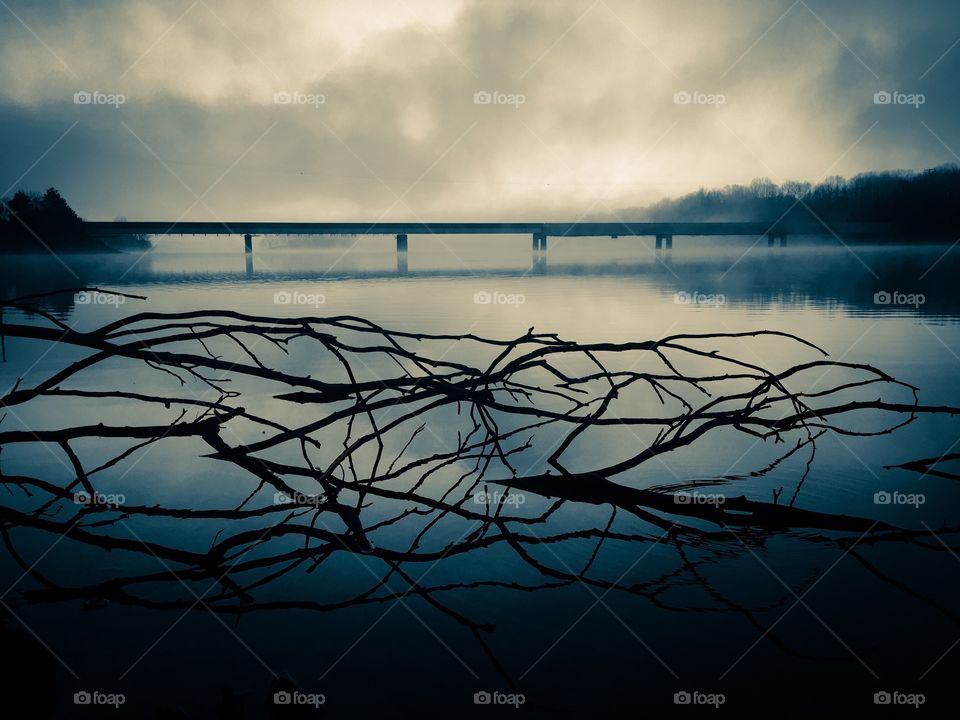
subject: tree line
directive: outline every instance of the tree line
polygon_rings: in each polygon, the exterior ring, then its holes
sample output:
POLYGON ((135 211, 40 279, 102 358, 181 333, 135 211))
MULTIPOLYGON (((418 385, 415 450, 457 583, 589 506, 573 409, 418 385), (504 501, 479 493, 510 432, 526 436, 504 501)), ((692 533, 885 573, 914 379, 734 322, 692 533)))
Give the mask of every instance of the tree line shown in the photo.
POLYGON ((648 221, 752 221, 804 225, 835 222, 884 223, 899 231, 918 233, 956 233, 960 227, 960 166, 944 165, 922 171, 892 171, 864 173, 849 179, 837 176, 828 178, 818 183, 787 181, 779 185, 766 178, 755 179, 748 185, 729 185, 721 189, 701 189, 678 198, 666 199, 651 206, 632 211, 648 221))

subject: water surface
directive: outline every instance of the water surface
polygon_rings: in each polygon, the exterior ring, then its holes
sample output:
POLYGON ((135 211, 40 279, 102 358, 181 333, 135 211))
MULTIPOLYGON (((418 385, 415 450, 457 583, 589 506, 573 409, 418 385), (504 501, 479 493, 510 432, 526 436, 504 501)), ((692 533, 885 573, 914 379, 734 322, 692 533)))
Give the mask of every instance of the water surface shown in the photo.
MULTIPOLYGON (((148 298, 119 302, 68 295, 46 300, 45 307, 70 326, 84 331, 141 311, 231 310, 256 316, 355 315, 397 330, 510 339, 532 328, 578 342, 628 342, 679 334, 777 330, 801 336, 843 362, 871 364, 916 387, 922 403, 960 406, 960 298, 953 287, 960 265, 948 246, 845 245, 797 238, 785 249, 744 237, 724 241, 678 238, 672 251, 659 253, 642 239, 552 238, 547 257, 531 260, 529 237, 412 238, 406 261, 398 262, 391 238, 344 239, 313 251, 260 247, 249 262, 238 239, 223 239, 219 252, 195 253, 190 239, 164 244, 144 256, 4 259, 0 282, 8 298, 66 287, 99 287, 148 298)), ((926 544, 868 543, 851 554, 822 539, 836 536, 814 531, 773 532, 748 546, 728 537, 697 547, 657 541, 664 533, 639 518, 619 515, 611 529, 648 538, 646 543, 607 541, 588 575, 645 588, 636 595, 579 583, 532 592, 482 586, 445 597, 459 612, 495 626, 489 646, 537 711, 547 715, 603 707, 672 708, 676 691, 723 692, 727 708, 841 705, 871 711, 877 690, 923 691, 930 705, 945 702, 960 659, 946 652, 960 632, 954 609, 960 565, 931 531, 926 544)), ((271 611, 218 620, 201 607, 190 613, 117 606, 84 613, 79 602, 11 606, 83 682, 59 668, 60 717, 73 717, 72 693, 87 686, 127 692, 130 717, 142 717, 164 702, 208 718, 228 688, 259 714, 273 675, 289 677, 305 689, 326 694, 328 709, 346 716, 360 707, 412 712, 444 706, 462 713, 493 710, 473 705, 474 692, 509 689, 488 655, 465 628, 394 578, 389 587, 403 599, 322 613, 299 610, 271 611)), ((879 437, 826 434, 795 502, 805 509, 871 518, 920 532, 956 524, 959 495, 956 480, 884 467, 956 451, 957 421, 937 415, 879 437), (921 493, 921 505, 876 504, 879 492, 921 493)), ((780 448, 744 437, 717 436, 616 480, 632 487, 653 488, 728 477, 717 491, 769 502, 778 488, 792 496, 808 457, 800 452, 763 476, 750 475, 776 457, 780 448)), ((136 502, 201 507, 255 486, 185 446, 182 452, 141 452, 117 468, 108 481, 136 502)), ((45 575, 78 582, 128 572, 163 571, 164 563, 90 551, 40 532, 19 531, 16 548, 45 575)), ((375 583, 386 567, 373 558, 344 553, 328 562, 323 578, 300 572, 265 590, 262 597, 330 599, 375 583)), ((504 546, 416 568, 434 585, 489 580, 532 584, 536 576, 504 546)), ((121 418, 140 423, 121 403, 57 404, 48 400, 8 414, 3 427, 59 427, 121 418)), ((9 337, 0 384, 30 386, 85 353, 9 337)), ((571 467, 599 467, 648 438, 631 428, 610 428, 603 436, 571 448, 571 467)), ((773 371, 816 358, 816 352, 775 338, 749 338, 734 344, 737 354, 773 371)), ((148 369, 133 374, 119 365, 76 378, 73 387, 133 386, 140 392, 162 392, 171 379, 148 369)), ((5 450, 4 471, 63 478, 67 470, 55 447, 5 450)), ((610 520, 609 508, 570 502, 535 533, 604 527, 610 520)), ((537 560, 560 569, 582 568, 597 544, 576 539, 536 549, 537 560)), ((318 409, 276 401, 274 387, 245 386, 246 402, 290 422, 307 421, 318 409)), ((217 529, 165 520, 141 531, 202 547, 217 529)), ((412 443, 406 454, 428 455, 460 421, 452 416, 412 443)), ((541 472, 554 436, 546 434, 521 462, 521 474, 541 472)), ((4 554, 3 583, 23 590, 36 582, 4 554)), ((376 544, 404 543, 419 524, 382 530, 376 544)), ((436 350, 452 360, 478 362, 475 351, 453 342, 436 350)), ((465 528, 453 523, 436 528, 435 547, 459 540, 465 528)), ((293 358, 319 374, 331 370, 321 359, 293 358)), ((531 496, 522 512, 536 514, 550 503, 531 496)), ((441 494, 452 479, 441 473, 429 482, 441 494)), ((809 389, 822 389, 838 379, 825 372, 809 389)), ((366 370, 372 378, 389 370, 374 364, 366 370)), ((6 322, 41 321, 6 313, 6 322)), ((370 522, 386 508, 370 507, 370 522)))

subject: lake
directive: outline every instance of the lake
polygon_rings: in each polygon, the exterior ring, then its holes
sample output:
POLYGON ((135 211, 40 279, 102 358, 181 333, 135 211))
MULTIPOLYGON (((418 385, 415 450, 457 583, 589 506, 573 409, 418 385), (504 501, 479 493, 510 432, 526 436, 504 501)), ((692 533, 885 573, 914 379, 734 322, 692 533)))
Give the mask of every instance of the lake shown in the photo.
MULTIPOLYGON (((952 705, 960 635, 957 467, 939 463, 934 471, 888 467, 956 452, 960 425, 948 412, 923 413, 889 433, 872 434, 911 416, 866 408, 814 426, 815 455, 801 430, 763 439, 731 424, 607 477, 620 486, 682 501, 738 508, 736 499, 822 514, 805 521, 731 522, 722 524, 641 502, 554 496, 510 483, 508 466, 495 452, 485 485, 461 484, 474 458, 458 455, 425 475, 431 457, 463 445, 473 423, 468 392, 459 403, 417 413, 384 438, 380 467, 411 462, 410 472, 375 483, 377 443, 367 444, 332 477, 368 532, 369 546, 336 547, 249 570, 251 610, 216 612, 228 563, 210 577, 176 577, 181 564, 149 551, 150 543, 201 552, 231 533, 269 529, 279 515, 214 518, 122 513, 124 505, 196 509, 284 505, 249 469, 214 458, 198 437, 172 437, 146 444, 99 473, 102 492, 123 498, 115 510, 82 517, 81 527, 135 544, 107 550, 40 525, 13 524, 1 563, 8 631, 27 644, 36 636, 57 658, 50 692, 61 699, 52 717, 87 716, 71 703, 75 692, 124 693, 125 701, 110 717, 149 717, 161 707, 178 708, 189 717, 281 717, 268 701, 279 686, 319 698, 334 717, 366 713, 490 715, 522 699, 524 712, 546 716, 631 709, 630 714, 676 712, 676 704, 720 704, 723 711, 873 710, 885 691, 899 704, 922 692, 925 709, 952 705), (21 595, 22 590, 78 587, 145 575, 151 578, 124 586, 131 596, 21 595), (464 492, 464 516, 436 510, 453 487, 464 492), (827 515, 868 519, 869 529, 838 528, 827 515), (501 512, 505 523, 474 520, 501 512)), ((701 349, 678 366, 685 376, 711 376, 720 354, 775 372, 824 358, 814 348, 779 335, 742 335, 756 331, 786 332, 825 350, 835 364, 805 370, 791 390, 813 394, 841 386, 837 399, 913 401, 905 386, 842 387, 868 364, 917 389, 920 405, 960 407, 960 295, 955 288, 960 262, 950 245, 858 244, 794 237, 786 248, 749 239, 676 238, 672 251, 656 251, 650 238, 550 238, 547 257, 532 261, 529 237, 411 237, 409 255, 399 262, 392 238, 340 239, 312 250, 258 245, 248 262, 238 238, 163 241, 146 255, 3 258, 0 291, 8 299, 66 288, 98 288, 148 299, 73 292, 36 301, 52 318, 8 308, 3 322, 50 326, 54 320, 83 333, 137 314, 226 311, 264 318, 356 316, 402 334, 404 346, 441 364, 487 368, 502 347, 449 336, 511 340, 533 330, 583 345, 637 342, 679 335, 722 335, 682 342, 701 349)), ((573 474, 611 468, 663 439, 629 418, 668 417, 673 399, 639 383, 617 394, 609 424, 586 423, 561 460, 573 474)), ((200 410, 145 404, 131 397, 50 396, 11 406, 0 430, 167 424, 193 419, 200 410)), ((156 365, 112 356, 55 386, 218 401, 222 390, 187 372, 182 382, 156 365)), ((298 339, 285 348, 268 340, 246 347, 219 336, 206 356, 246 365, 256 358, 293 376, 347 382, 340 362, 298 339)), ((240 394, 222 401, 288 427, 303 427, 348 404, 280 399, 285 390, 269 379, 245 376, 221 387, 240 394)), ((6 392, 33 386, 91 353, 83 348, 6 336, 0 383, 6 392)), ((62 446, 51 440, 3 445, 3 472, 68 485, 77 474, 62 446)), ((550 424, 513 435, 516 478, 557 475, 549 459, 565 436, 561 426, 550 424)), ((266 446, 262 456, 276 463, 330 463, 345 447, 340 424, 317 431, 317 446, 266 446)), ((358 384, 403 376, 389 352, 351 354, 358 384)), ((607 373, 670 371, 647 351, 600 351, 607 373)), ((123 452, 130 439, 83 436, 70 445, 89 469, 123 452)), ((244 422, 222 437, 232 445, 263 442, 277 429, 244 422)), ((327 508, 296 521, 347 537, 350 523, 327 508)), ((589 354, 558 354, 554 369, 577 377, 593 373, 589 354)), ((39 504, 11 481, 4 506, 28 514, 39 504)), ((707 389, 734 392, 743 386, 727 365, 707 389)), ((381 427, 419 406, 404 402, 377 411, 381 427)), ((313 540, 299 535, 277 538, 275 551, 295 553, 313 540)), ((584 401, 596 402, 607 391, 601 377, 584 385, 584 401)), ((493 412, 505 431, 521 428, 528 417, 493 412)), ((78 511, 63 500, 46 508, 55 523, 78 511)), ((259 540, 232 563, 268 557, 259 540)), ((531 367, 538 391, 562 380, 531 367)), ((302 476, 290 483, 309 500, 318 487, 302 476)), ((708 402, 708 394, 683 384, 682 396, 708 402)), ((562 399, 542 393, 539 408, 561 408, 562 399)), ((361 411, 354 433, 377 426, 361 411)))

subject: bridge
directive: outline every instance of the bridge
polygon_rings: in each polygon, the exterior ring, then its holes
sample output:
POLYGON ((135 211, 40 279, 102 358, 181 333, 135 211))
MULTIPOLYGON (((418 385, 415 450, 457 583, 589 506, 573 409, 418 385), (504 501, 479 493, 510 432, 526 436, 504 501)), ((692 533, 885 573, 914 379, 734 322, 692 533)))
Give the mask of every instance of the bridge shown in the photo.
POLYGON ((245 253, 252 254, 252 237, 268 235, 300 235, 345 236, 395 235, 397 253, 407 253, 409 235, 456 235, 531 234, 534 254, 546 252, 548 237, 654 237, 657 249, 672 248, 674 236, 766 236, 769 246, 773 246, 778 239, 785 246, 788 233, 797 234, 844 236, 852 238, 889 234, 887 226, 870 223, 841 223, 828 227, 824 224, 797 226, 784 223, 744 222, 441 222, 305 222, 137 221, 115 221, 111 222, 85 222, 84 226, 96 237, 135 235, 220 235, 243 237, 245 253))

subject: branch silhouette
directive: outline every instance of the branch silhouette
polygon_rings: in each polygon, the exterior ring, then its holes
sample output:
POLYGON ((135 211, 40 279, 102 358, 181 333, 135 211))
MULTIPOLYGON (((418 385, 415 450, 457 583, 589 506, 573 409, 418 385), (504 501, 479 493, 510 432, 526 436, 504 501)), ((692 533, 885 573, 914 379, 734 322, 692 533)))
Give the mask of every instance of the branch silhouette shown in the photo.
MULTIPOLYGON (((830 360, 826 352, 793 334, 767 330, 736 333, 675 334, 655 341, 580 343, 532 330, 512 339, 393 330, 356 316, 278 318, 230 311, 138 312, 88 331, 70 328, 42 308, 43 295, 0 302, 0 332, 5 340, 43 343, 67 350, 63 366, 46 376, 21 378, 0 400, 5 425, 0 432, 0 449, 45 446, 62 460, 66 474, 1 473, 0 528, 4 545, 35 585, 20 592, 26 603, 82 601, 92 608, 114 603, 162 609, 207 609, 227 615, 294 608, 322 612, 418 597, 469 632, 512 688, 517 684, 493 652, 493 626, 457 608, 464 593, 484 589, 531 593, 580 583, 633 595, 677 612, 733 612, 766 634, 758 613, 789 602, 792 594, 750 608, 712 588, 705 572, 711 565, 761 546, 774 534, 791 533, 802 542, 867 547, 886 542, 910 543, 930 552, 954 551, 921 533, 879 520, 802 508, 802 487, 815 468, 816 444, 825 435, 884 436, 928 415, 957 416, 960 408, 920 404, 918 389, 870 365, 830 360), (160 570, 129 575, 98 564, 83 585, 47 577, 23 559, 15 540, 22 529, 48 532, 94 551, 129 553, 164 565, 160 570), (673 477, 671 458, 716 439, 754 443, 766 456, 748 473, 673 477), (200 483, 213 471, 228 484, 216 503, 204 492, 194 507, 158 502, 148 477, 136 464, 148 454, 190 463, 184 482, 200 483), (598 560, 609 543, 674 551, 676 568, 640 580, 606 577, 598 560), (432 584, 426 581, 436 564, 500 548, 522 566, 515 579, 485 577, 432 584), (735 487, 744 478, 764 478, 795 456, 807 457, 788 502, 747 497, 735 487), (372 576, 365 588, 348 592, 318 581, 323 593, 308 591, 303 578, 321 575, 328 560, 343 554, 359 557, 372 576), (768 342, 814 358, 775 370, 757 364, 754 345, 768 342), (676 605, 671 589, 699 585, 717 601, 713 606, 676 605), (588 543, 590 560, 578 570, 567 566, 553 549, 568 543, 588 543), (591 511, 577 528, 568 511, 590 507, 610 510, 603 523, 591 511)), ((856 557, 876 577, 901 590, 906 587, 857 553, 856 557)), ((930 474, 936 458, 902 466, 930 474)), ((950 540, 960 528, 944 527, 939 537, 950 540)))

